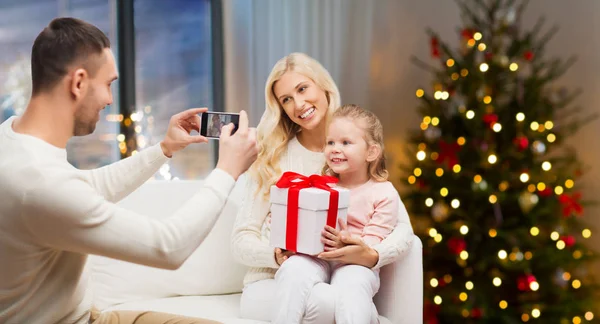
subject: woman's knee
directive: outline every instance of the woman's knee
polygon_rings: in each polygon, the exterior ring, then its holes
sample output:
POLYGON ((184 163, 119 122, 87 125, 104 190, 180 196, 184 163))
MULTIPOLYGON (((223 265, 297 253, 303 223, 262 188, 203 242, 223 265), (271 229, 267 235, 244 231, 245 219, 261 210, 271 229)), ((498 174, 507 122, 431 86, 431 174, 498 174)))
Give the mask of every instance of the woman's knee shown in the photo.
POLYGON ((284 262, 277 271, 275 276, 278 277, 289 274, 292 278, 302 278, 310 276, 311 277, 315 275, 315 274, 320 275, 327 273, 327 268, 320 260, 316 260, 308 256, 302 255, 293 255, 284 262))
POLYGON ((374 294, 379 290, 379 277, 377 273, 370 269, 362 266, 354 265, 346 265, 335 270, 332 277, 331 283, 338 291, 342 292, 350 290, 366 290, 374 294))

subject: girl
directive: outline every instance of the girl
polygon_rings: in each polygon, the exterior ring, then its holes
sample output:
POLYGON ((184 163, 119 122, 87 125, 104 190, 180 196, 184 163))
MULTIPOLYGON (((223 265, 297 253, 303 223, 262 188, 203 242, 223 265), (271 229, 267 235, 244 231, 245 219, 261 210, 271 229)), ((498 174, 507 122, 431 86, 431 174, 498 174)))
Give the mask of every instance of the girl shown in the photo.
MULTIPOLYGON (((340 103, 339 90, 330 75, 319 62, 302 53, 293 53, 277 62, 273 68, 267 80, 265 90, 266 109, 257 128, 258 158, 245 177, 247 185, 245 197, 241 205, 233 230, 231 243, 233 255, 238 262, 250 267, 244 279, 244 287, 240 303, 240 315, 245 318, 271 322, 273 309, 277 308, 275 274, 283 263, 302 263, 303 259, 288 260, 290 253, 269 247, 269 189, 279 178, 284 171, 292 171, 304 174, 320 173, 325 163, 324 153, 327 121, 340 103)), ((323 254, 324 257, 331 258, 341 262, 377 269, 393 262, 411 247, 413 232, 405 209, 402 205, 394 214, 401 221, 389 237, 376 246, 368 246, 359 239, 351 238, 356 244, 323 254), (344 252, 341 256, 328 255, 328 253, 344 252)), ((324 281, 306 289, 304 307, 291 316, 304 323, 334 323, 334 289, 324 281)), ((306 271, 297 276, 314 276, 306 271)), ((313 260, 308 260, 307 264, 314 264, 313 260)))
MULTIPOLYGON (((400 204, 399 195, 391 183, 387 181, 388 173, 385 164, 382 124, 374 114, 355 105, 346 105, 335 111, 328 129, 325 150, 326 165, 323 170, 325 174, 336 176, 339 180, 338 186, 350 189, 350 204, 348 208, 347 226, 342 226, 342 233, 331 227, 324 229, 322 240, 327 250, 343 248, 342 235, 360 236, 369 247, 378 244, 390 234, 396 225, 398 219, 396 214, 400 204)), ((379 288, 379 271, 356 265, 325 261, 302 255, 294 255, 280 268, 276 275, 278 308, 275 310, 274 323, 301 323, 289 314, 306 307, 305 292, 320 282, 329 282, 335 291, 335 320, 336 324, 361 323, 378 323, 376 312, 372 299, 379 288), (297 276, 302 272, 313 272, 313 276, 297 276)))

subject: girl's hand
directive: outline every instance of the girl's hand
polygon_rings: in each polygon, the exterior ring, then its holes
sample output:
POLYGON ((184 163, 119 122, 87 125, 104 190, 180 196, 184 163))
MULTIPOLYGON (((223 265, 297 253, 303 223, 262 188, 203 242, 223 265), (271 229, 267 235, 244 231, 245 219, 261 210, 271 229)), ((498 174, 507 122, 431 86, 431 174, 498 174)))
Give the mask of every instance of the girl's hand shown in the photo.
POLYGON ((318 258, 329 261, 336 261, 345 264, 361 265, 370 268, 374 267, 380 259, 377 251, 370 247, 359 237, 353 237, 349 236, 342 236, 342 241, 346 246, 336 250, 323 252, 318 255, 318 258))
POLYGON ((330 251, 338 249, 343 247, 347 245, 342 241, 342 236, 348 236, 351 234, 347 230, 347 224, 341 219, 337 219, 341 230, 337 230, 337 229, 326 225, 322 233, 321 241, 326 246, 324 247, 325 251, 330 251))

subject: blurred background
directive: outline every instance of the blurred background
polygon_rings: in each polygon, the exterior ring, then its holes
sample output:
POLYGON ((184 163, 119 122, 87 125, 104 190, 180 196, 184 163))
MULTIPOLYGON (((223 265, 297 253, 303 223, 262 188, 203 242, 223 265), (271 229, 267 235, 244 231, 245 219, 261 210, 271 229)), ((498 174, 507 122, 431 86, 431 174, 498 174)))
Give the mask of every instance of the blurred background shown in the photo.
MULTIPOLYGON (((120 83, 129 82, 130 86, 115 85, 115 103, 104 111, 100 124, 93 135, 73 140, 68 148, 70 162, 79 168, 92 168, 108 164, 156 142, 162 138, 170 116, 187 108, 205 106, 214 111, 238 112, 241 108, 249 112, 251 125, 256 126, 265 108, 264 87, 267 76, 275 62, 291 52, 304 52, 320 61, 331 74, 340 89, 343 103, 355 103, 375 112, 383 122, 391 180, 402 193, 406 183, 398 165, 414 158, 404 153, 408 142, 408 131, 418 130, 424 118, 417 109, 419 100, 414 92, 420 88, 431 88, 433 76, 411 62, 412 55, 432 64, 430 37, 425 31, 430 28, 451 45, 460 41, 461 19, 459 6, 453 1, 435 0, 168 0, 0 0, 0 122, 12 115, 22 113, 30 94, 29 55, 34 38, 53 17, 72 16, 89 21, 102 29, 111 39, 115 53, 119 53, 120 83)), ((531 0, 522 20, 522 29, 531 28, 540 16, 559 28, 545 49, 547 56, 567 57, 575 54, 578 60, 555 84, 583 91, 575 103, 588 113, 599 112, 600 101, 600 1, 531 0)), ((597 121, 593 121, 568 140, 588 169, 578 184, 584 198, 595 198, 600 189, 600 142, 597 121)), ((213 143, 190 147, 170 161, 156 178, 198 179, 203 177, 214 167, 217 151, 213 143)), ((583 218, 594 227, 600 225, 597 206, 586 207, 583 218)), ((588 242, 592 246, 599 246, 600 235, 592 235, 588 242)))

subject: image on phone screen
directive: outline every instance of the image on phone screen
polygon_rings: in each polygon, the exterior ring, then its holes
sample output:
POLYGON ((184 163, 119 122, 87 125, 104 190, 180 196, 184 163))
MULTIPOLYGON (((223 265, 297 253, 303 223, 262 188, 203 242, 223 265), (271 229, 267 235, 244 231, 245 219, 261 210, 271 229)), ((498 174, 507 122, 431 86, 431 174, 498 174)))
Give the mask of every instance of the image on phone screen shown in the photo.
POLYGON ((208 138, 218 139, 221 135, 221 131, 222 127, 230 123, 234 123, 234 128, 231 135, 233 135, 238 128, 239 124, 239 114, 235 113, 211 112, 204 112, 201 117, 201 130, 200 135, 204 136, 208 138))

